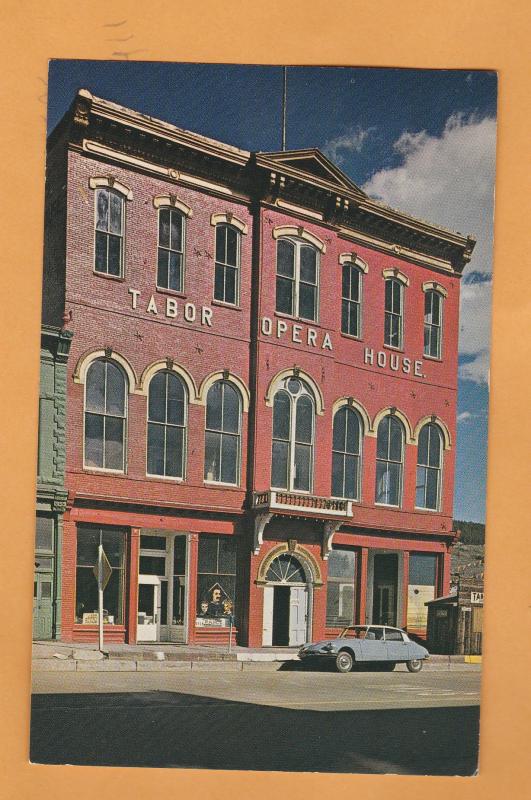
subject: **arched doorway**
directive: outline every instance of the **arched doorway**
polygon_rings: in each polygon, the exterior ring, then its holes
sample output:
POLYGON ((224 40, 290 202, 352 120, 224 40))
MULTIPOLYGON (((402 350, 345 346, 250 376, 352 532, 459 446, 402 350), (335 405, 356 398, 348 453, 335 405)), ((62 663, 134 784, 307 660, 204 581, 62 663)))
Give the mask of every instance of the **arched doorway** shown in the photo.
POLYGON ((311 606, 312 578, 299 557, 290 552, 283 552, 275 557, 270 563, 265 574, 262 646, 300 646, 308 640, 308 632, 310 624, 309 613, 311 606))

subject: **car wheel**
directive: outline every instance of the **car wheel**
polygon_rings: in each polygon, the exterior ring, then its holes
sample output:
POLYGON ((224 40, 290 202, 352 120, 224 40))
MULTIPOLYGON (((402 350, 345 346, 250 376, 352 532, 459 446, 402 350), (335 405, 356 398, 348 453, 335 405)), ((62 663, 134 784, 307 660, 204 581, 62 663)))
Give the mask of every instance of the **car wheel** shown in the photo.
POLYGON ((423 666, 423 661, 420 659, 414 659, 416 660, 411 660, 405 663, 409 672, 413 673, 417 673, 421 671, 423 666))
POLYGON ((339 673, 347 673, 351 671, 353 666, 354 660, 351 654, 347 651, 341 651, 336 658, 336 667, 339 673))

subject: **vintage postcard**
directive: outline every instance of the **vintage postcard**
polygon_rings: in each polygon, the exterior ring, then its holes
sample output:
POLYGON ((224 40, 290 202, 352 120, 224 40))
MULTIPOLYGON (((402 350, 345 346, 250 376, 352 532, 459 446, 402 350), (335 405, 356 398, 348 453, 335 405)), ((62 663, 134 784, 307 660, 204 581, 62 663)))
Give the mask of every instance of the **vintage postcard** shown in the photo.
POLYGON ((485 500, 497 75, 490 71, 228 65, 148 62, 54 60, 49 68, 33 625, 31 759, 34 763, 413 775, 475 775, 478 765, 482 639, 485 500))

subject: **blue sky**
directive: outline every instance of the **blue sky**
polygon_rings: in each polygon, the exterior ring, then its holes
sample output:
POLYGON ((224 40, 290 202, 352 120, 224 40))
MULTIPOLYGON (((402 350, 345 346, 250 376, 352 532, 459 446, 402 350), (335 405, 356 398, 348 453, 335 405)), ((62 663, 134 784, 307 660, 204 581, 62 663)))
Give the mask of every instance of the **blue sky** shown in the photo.
MULTIPOLYGON (((288 68, 287 149, 318 147, 370 195, 409 213, 478 238, 475 254, 463 277, 461 309, 457 465, 454 518, 484 522, 485 499, 492 250, 492 229, 497 79, 494 72, 466 70, 435 70, 333 67, 292 67, 288 68)), ((282 68, 274 67, 227 65, 174 64, 155 62, 54 60, 49 66, 48 132, 53 129, 70 104, 77 89, 83 87, 100 96, 183 127, 250 150, 281 150, 282 68)))

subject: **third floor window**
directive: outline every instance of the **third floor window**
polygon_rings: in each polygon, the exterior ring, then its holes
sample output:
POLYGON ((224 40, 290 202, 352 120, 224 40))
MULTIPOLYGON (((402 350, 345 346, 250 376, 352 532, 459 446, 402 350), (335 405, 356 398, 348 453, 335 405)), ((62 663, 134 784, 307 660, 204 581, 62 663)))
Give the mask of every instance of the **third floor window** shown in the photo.
POLYGON ((401 282, 393 278, 385 280, 385 314, 384 341, 385 345, 399 349, 403 347, 403 286, 401 282))
POLYGON ((312 321, 317 321, 318 313, 318 278, 319 260, 316 248, 308 244, 287 238, 280 238, 277 244, 276 306, 276 311, 312 321))
POLYGON ((159 213, 158 247, 157 268, 157 287, 180 292, 184 291, 184 242, 185 218, 181 212, 171 208, 160 208, 159 213))
POLYGON ((235 227, 220 222, 216 227, 215 283, 214 288, 214 299, 232 305, 237 305, 239 301, 239 277, 240 255, 240 233, 235 227))
POLYGON ((95 195, 96 207, 95 234, 95 264, 94 268, 96 272, 121 278, 123 271, 124 210, 124 197, 117 192, 108 188, 98 188, 95 195))

